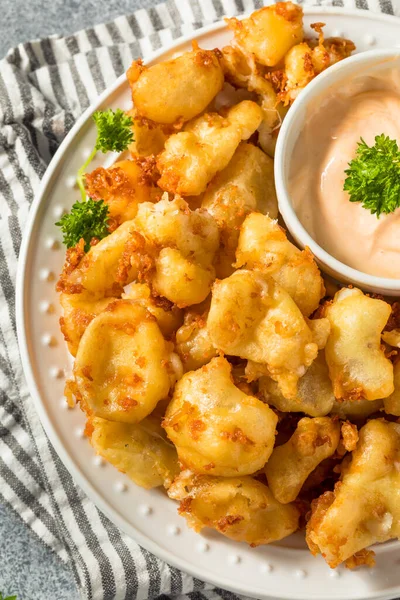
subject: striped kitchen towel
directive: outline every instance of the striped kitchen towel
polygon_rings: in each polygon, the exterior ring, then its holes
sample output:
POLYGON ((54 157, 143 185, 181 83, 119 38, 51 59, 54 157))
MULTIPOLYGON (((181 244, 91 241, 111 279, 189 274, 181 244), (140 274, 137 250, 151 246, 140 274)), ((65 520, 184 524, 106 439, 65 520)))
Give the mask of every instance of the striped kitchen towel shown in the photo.
MULTIPOLYGON (((83 110, 128 67, 133 59, 143 56, 182 35, 218 19, 224 14, 237 14, 259 8, 263 3, 257 0, 170 0, 147 11, 143 10, 67 37, 55 36, 39 41, 22 44, 10 51, 0 63, 0 376, 0 499, 15 510, 41 539, 65 561, 69 561, 83 598, 98 600, 155 598, 162 595, 187 595, 193 600, 208 598, 235 599, 235 595, 211 587, 167 565, 142 548, 111 523, 77 487, 47 439, 33 407, 23 375, 17 346, 14 302, 17 261, 22 234, 31 202, 48 164, 60 143, 83 110)), ((394 14, 391 0, 333 0, 332 5, 364 8, 394 14)), ((317 4, 330 4, 325 0, 319 0, 317 4)))

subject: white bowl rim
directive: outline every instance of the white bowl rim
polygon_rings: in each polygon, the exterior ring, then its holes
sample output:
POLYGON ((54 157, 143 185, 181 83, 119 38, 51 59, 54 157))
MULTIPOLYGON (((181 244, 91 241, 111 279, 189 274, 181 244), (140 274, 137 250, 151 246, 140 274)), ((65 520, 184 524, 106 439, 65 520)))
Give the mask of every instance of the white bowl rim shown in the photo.
POLYGON ((279 210, 288 228, 296 239, 300 241, 301 245, 309 247, 316 258, 333 271, 340 274, 349 283, 356 284, 366 288, 379 288, 383 291, 400 292, 400 278, 389 278, 371 275, 351 267, 334 257, 315 241, 302 224, 291 202, 284 175, 287 170, 286 163, 286 153, 292 130, 298 116, 298 112, 318 90, 322 94, 330 85, 331 81, 339 71, 349 74, 357 69, 360 65, 368 64, 372 65, 382 63, 389 59, 400 59, 400 49, 389 48, 378 50, 369 50, 349 57, 335 64, 320 74, 302 90, 290 108, 284 120, 278 135, 274 161, 275 182, 278 199, 279 210))
MULTIPOLYGON (((19 255, 16 283, 16 317, 18 341, 23 370, 34 405, 46 433, 57 454, 75 481, 89 498, 111 521, 143 547, 165 562, 199 579, 235 593, 255 597, 248 588, 245 581, 241 584, 232 585, 230 580, 222 575, 216 576, 195 565, 193 561, 180 559, 161 547, 139 531, 132 525, 128 525, 117 509, 110 505, 87 479, 78 465, 64 446, 42 400, 39 384, 36 380, 31 359, 31 346, 26 329, 26 294, 25 277, 29 267, 32 236, 38 217, 39 207, 54 173, 71 141, 85 125, 87 120, 126 80, 126 75, 122 74, 111 86, 105 89, 95 102, 90 105, 77 120, 59 147, 47 168, 32 203, 25 228, 19 255)), ((349 17, 362 17, 371 21, 400 22, 398 18, 391 15, 354 8, 348 9, 341 7, 315 6, 303 6, 304 14, 315 11, 349 17)), ((169 46, 164 46, 148 56, 146 65, 171 51, 178 50, 180 46, 204 34, 224 28, 226 24, 222 20, 179 37, 169 46)), ((392 588, 389 592, 371 589, 368 594, 368 600, 388 600, 400 594, 400 583, 396 588, 392 588)), ((295 600, 318 600, 320 596, 298 593, 295 600)), ((275 593, 274 599, 292 600, 293 594, 281 590, 278 597, 275 593)), ((323 600, 337 600, 334 595, 326 595, 323 600)), ((357 600, 364 600, 364 596, 359 595, 357 600)), ((266 600, 266 594, 261 595, 266 600)))

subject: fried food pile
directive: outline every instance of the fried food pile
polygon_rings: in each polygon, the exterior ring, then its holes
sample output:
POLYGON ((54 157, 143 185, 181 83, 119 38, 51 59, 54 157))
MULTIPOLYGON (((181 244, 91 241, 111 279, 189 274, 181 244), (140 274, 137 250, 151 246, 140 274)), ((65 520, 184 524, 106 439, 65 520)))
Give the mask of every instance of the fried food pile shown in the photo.
POLYGON ((96 452, 145 489, 163 485, 170 498, 179 501, 179 512, 196 531, 211 527, 228 537, 255 546, 279 540, 302 528, 312 554, 321 554, 332 568, 343 562, 351 567, 374 562, 366 546, 400 536, 400 506, 400 364, 397 360, 400 326, 398 306, 348 287, 328 296, 323 278, 309 249, 296 249, 279 224, 273 173, 273 152, 279 126, 290 103, 314 76, 355 49, 351 41, 324 37, 321 22, 313 26, 319 38, 305 39, 300 6, 281 2, 254 12, 248 19, 227 21, 234 34, 232 44, 219 50, 193 49, 171 60, 149 67, 136 60, 127 73, 134 103, 130 114, 135 138, 126 154, 109 169, 99 168, 85 176, 88 197, 105 202, 109 210, 109 234, 86 252, 83 239, 68 251, 58 286, 63 313, 60 326, 76 363, 65 390, 70 403, 77 401, 87 417, 86 432, 96 452))

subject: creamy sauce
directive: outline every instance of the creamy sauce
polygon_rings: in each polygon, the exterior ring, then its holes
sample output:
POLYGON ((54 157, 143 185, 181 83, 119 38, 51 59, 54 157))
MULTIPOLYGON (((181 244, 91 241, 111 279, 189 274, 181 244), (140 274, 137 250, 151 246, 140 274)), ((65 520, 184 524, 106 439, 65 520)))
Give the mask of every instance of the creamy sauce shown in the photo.
POLYGON ((303 225, 316 242, 332 255, 344 263, 365 273, 388 278, 400 278, 400 208, 388 215, 381 215, 379 219, 359 203, 351 203, 347 192, 343 191, 343 184, 346 176, 344 172, 349 162, 355 155, 358 142, 362 136, 368 145, 373 145, 375 136, 383 133, 396 140, 400 146, 400 74, 396 71, 389 70, 378 77, 361 77, 332 92, 326 100, 310 110, 303 130, 294 148, 289 177, 289 191, 296 212, 303 225))

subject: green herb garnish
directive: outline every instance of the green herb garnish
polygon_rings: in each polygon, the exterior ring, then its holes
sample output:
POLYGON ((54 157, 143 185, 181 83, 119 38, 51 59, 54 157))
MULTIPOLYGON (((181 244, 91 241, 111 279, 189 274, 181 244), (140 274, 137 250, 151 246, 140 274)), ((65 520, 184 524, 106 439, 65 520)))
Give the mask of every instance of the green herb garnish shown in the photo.
POLYGON ((400 205, 400 153, 397 142, 382 134, 375 137, 375 144, 370 148, 362 138, 356 150, 356 157, 349 163, 349 167, 345 172, 347 176, 345 180, 343 189, 349 193, 351 202, 361 202, 363 207, 369 210, 379 218, 381 213, 387 214, 396 210, 400 205))
POLYGON ((83 237, 85 253, 89 251, 93 238, 100 240, 109 234, 108 226, 109 214, 108 206, 101 200, 95 200, 87 198, 84 183, 84 177, 86 169, 98 151, 105 153, 110 151, 121 152, 125 150, 134 139, 132 129, 132 118, 119 108, 115 111, 109 109, 105 111, 97 111, 92 115, 97 127, 97 137, 95 147, 78 172, 77 183, 80 189, 82 200, 75 203, 69 214, 65 214, 56 224, 63 231, 63 243, 69 248, 74 247, 83 237))
POLYGON ((17 600, 17 596, 15 595, 11 596, 3 597, 3 595, 0 591, 0 600, 17 600))
POLYGON ((86 199, 86 193, 84 185, 84 174, 88 166, 98 151, 105 153, 110 151, 119 152, 125 151, 134 138, 132 128, 133 122, 131 117, 126 114, 123 110, 117 108, 115 112, 111 109, 104 111, 97 111, 92 115, 97 127, 97 137, 95 147, 85 162, 78 171, 77 182, 81 192, 82 200, 86 199))
POLYGON ((90 248, 90 243, 93 238, 102 239, 109 234, 108 227, 108 222, 109 216, 108 207, 103 200, 94 200, 89 198, 86 200, 76 202, 69 213, 65 215, 55 224, 60 227, 63 233, 63 243, 69 248, 74 246, 83 238, 85 242, 84 248, 86 253, 90 248))

